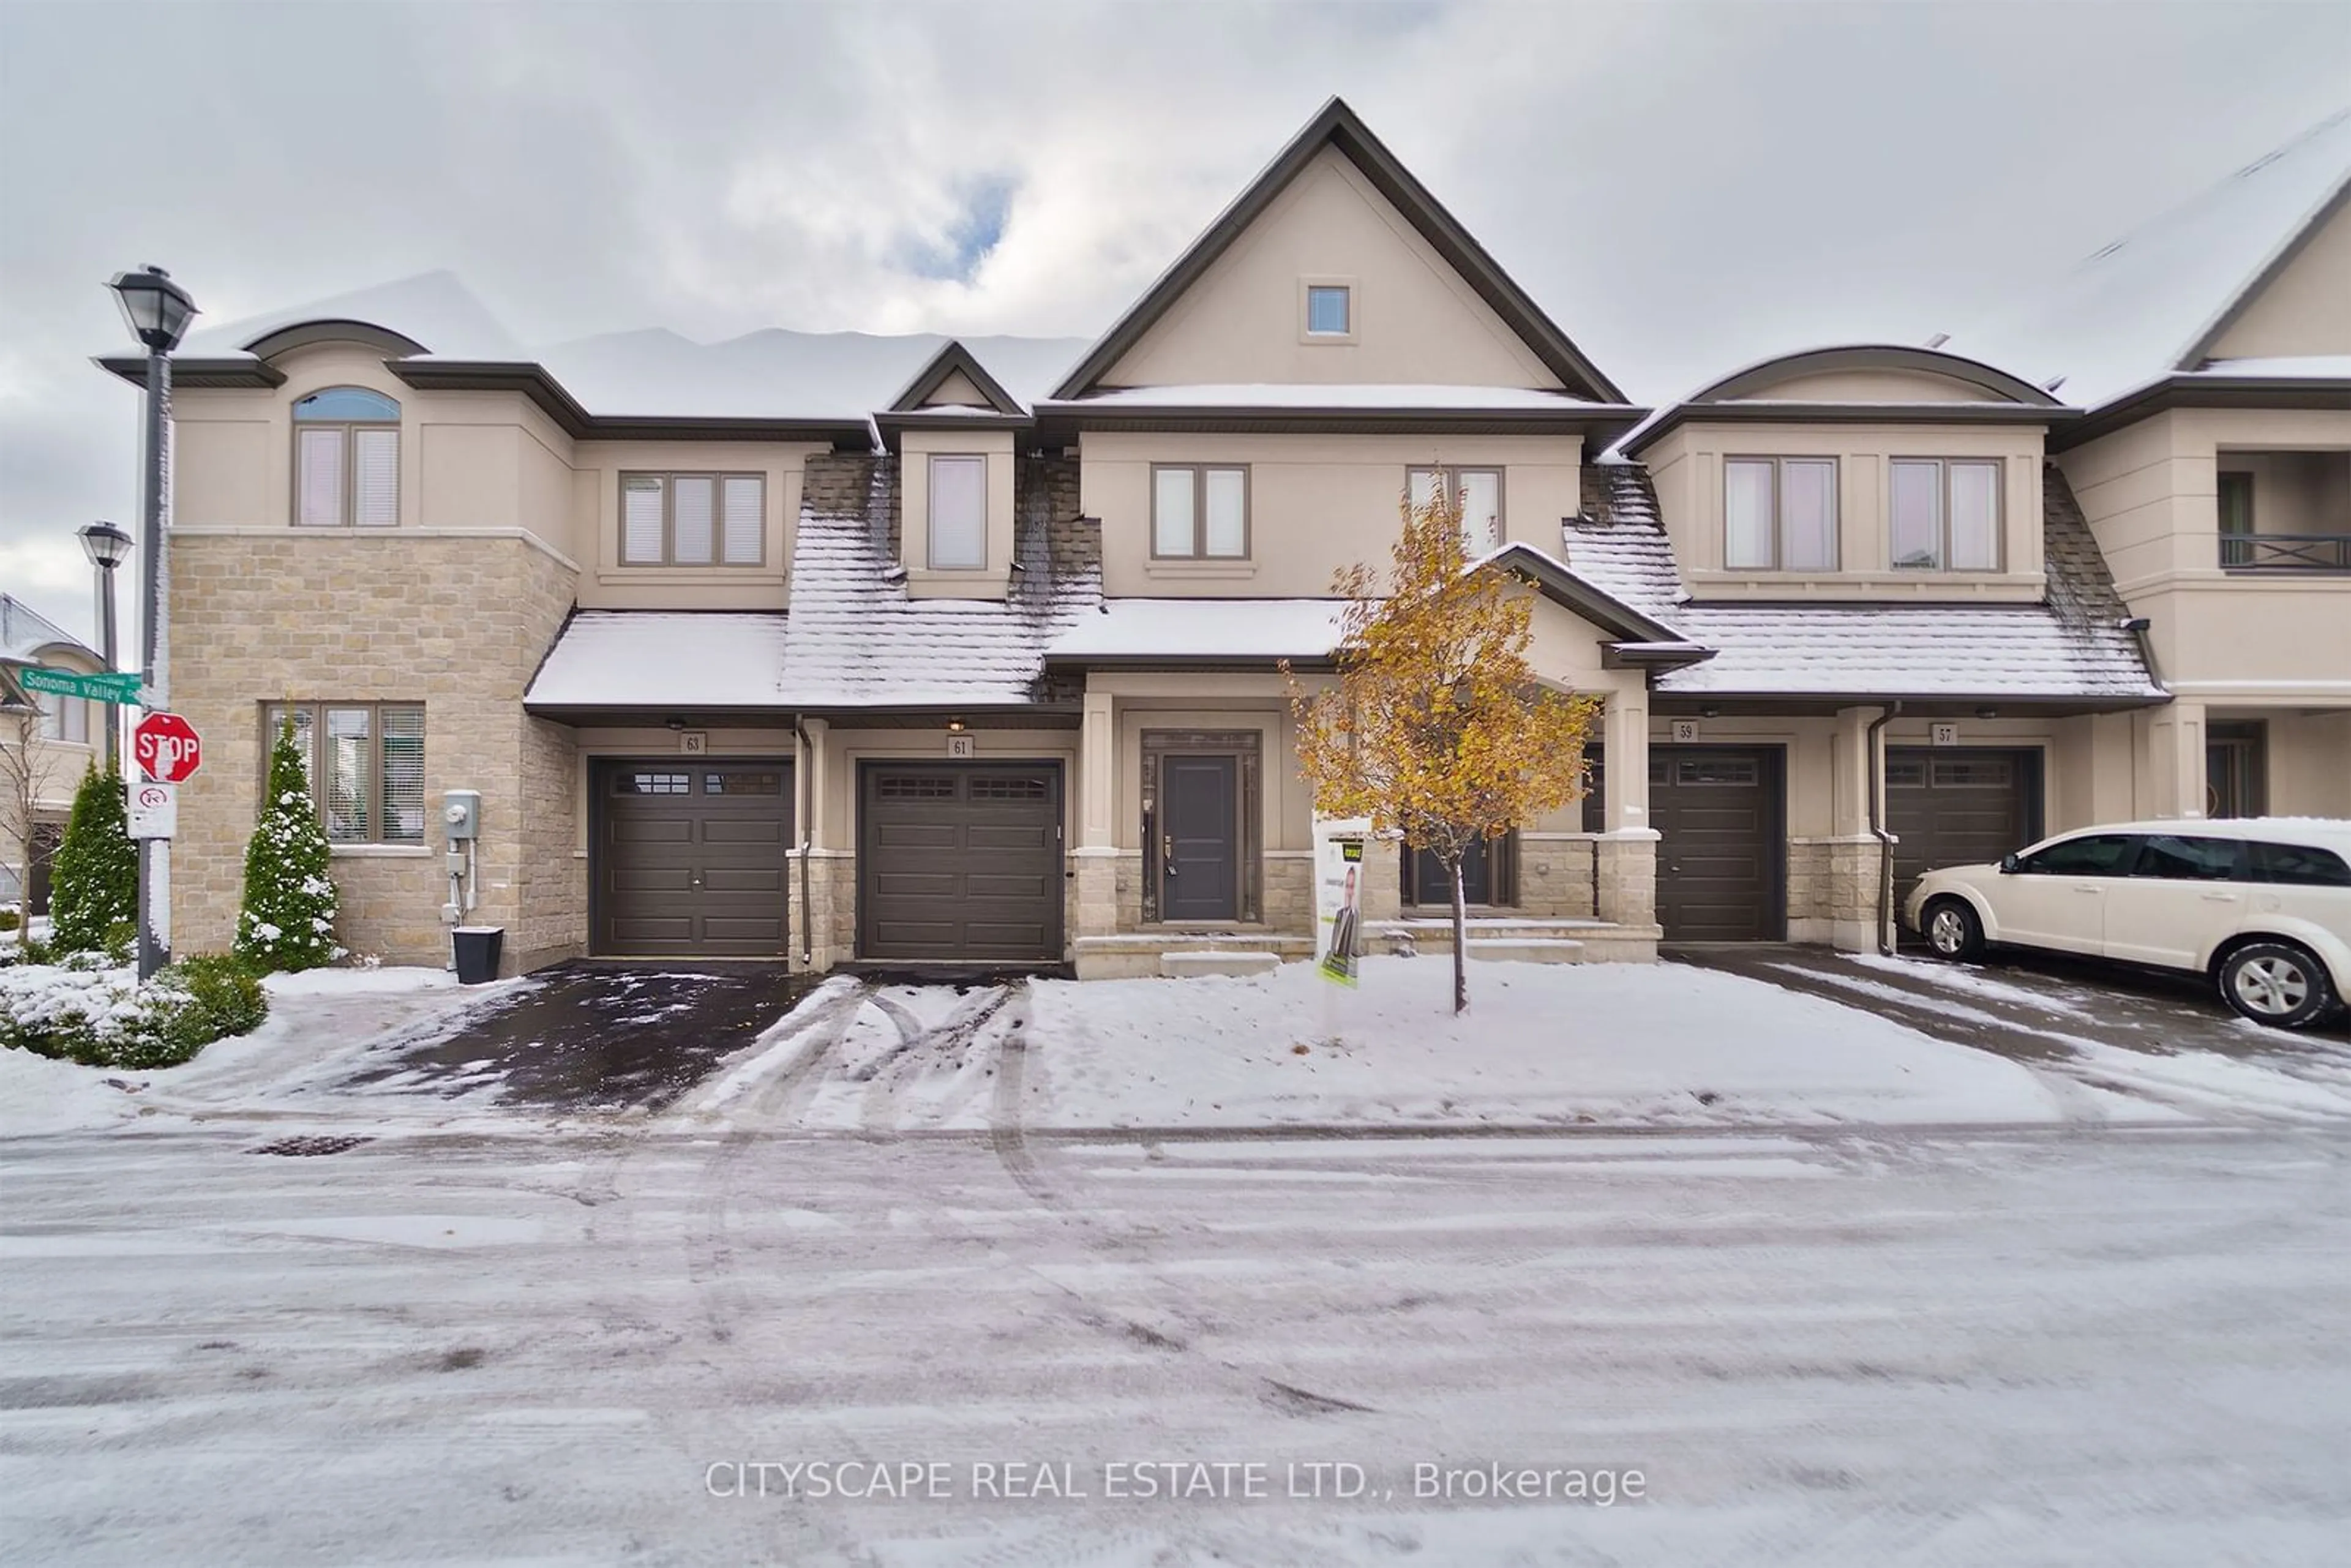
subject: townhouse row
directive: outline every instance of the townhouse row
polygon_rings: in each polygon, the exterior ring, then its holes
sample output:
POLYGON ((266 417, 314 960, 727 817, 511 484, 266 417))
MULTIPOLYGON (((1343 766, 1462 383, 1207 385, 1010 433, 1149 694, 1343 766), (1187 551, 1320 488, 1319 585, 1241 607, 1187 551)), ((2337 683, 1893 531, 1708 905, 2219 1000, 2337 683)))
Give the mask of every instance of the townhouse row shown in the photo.
MULTIPOLYGON (((1341 567, 1385 559, 1402 496, 1458 490, 1473 551, 1499 558, 1531 597, 1542 679, 1603 699, 1590 797, 1479 856, 1468 886, 1490 930, 1579 942, 1583 957, 1647 957, 1667 941, 1880 942, 1903 884, 1928 864, 1994 857, 2049 830, 2119 818, 2351 811, 2351 120, 2337 120, 2091 263, 2050 319, 1975 342, 1834 344, 1754 364, 1659 410, 1632 402, 1346 107, 1334 99, 1099 340, 760 335, 707 348, 653 333, 525 351, 444 276, 198 333, 175 363, 169 616, 172 703, 206 734, 214 759, 183 793, 172 887, 179 947, 226 943, 268 735, 296 726, 333 843, 349 946, 397 961, 440 961, 450 920, 505 926, 509 968, 591 956, 1073 966, 1081 975, 1157 974, 1172 953, 1310 954, 1313 821, 1280 669, 1330 670, 1341 567), (449 790, 479 790, 481 835, 453 882, 439 806, 449 790)), ((1397 847, 1370 857, 1365 915, 1383 941, 1433 942, 1434 870, 1397 847)))

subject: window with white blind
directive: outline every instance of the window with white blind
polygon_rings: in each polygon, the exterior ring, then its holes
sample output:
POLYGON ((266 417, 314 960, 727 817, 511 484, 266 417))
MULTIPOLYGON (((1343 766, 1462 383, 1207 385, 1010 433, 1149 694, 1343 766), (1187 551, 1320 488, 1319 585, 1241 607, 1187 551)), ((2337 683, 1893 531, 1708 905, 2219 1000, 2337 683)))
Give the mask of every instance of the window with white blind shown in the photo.
POLYGON ((927 567, 935 570, 977 570, 987 567, 987 459, 984 455, 934 455, 928 463, 927 567))
POLYGON ((295 431, 294 515, 298 525, 311 527, 393 527, 399 523, 400 404, 383 394, 361 388, 340 387, 320 390, 295 402, 292 411, 295 431))
POLYGON ((1440 482, 1460 507, 1464 551, 1475 558, 1499 549, 1502 543, 1503 471, 1496 467, 1411 468, 1409 475, 1409 501, 1416 510, 1430 504, 1440 482))
POLYGON ((41 734, 47 739, 71 744, 88 744, 91 734, 90 704, 83 699, 44 695, 37 699, 42 706, 41 734))
POLYGON ((1730 457, 1724 464, 1725 528, 1723 566, 1733 570, 1834 571, 1837 566, 1837 464, 1834 458, 1730 457))
POLYGON ((755 474, 631 472, 621 475, 621 563, 625 565, 759 566, 765 561, 765 476, 755 474))
POLYGON ((2002 463, 1997 459, 1896 459, 1891 460, 1891 563, 1896 569, 1992 572, 2001 569, 2002 463))
POLYGON ((1154 503, 1152 554, 1158 559, 1246 559, 1249 554, 1249 476, 1248 468, 1238 465, 1155 465, 1153 470, 1154 503))
POLYGON ((282 727, 290 721, 309 786, 331 843, 421 844, 424 839, 424 708, 417 704, 321 702, 265 705, 260 758, 266 780, 269 756, 282 727))

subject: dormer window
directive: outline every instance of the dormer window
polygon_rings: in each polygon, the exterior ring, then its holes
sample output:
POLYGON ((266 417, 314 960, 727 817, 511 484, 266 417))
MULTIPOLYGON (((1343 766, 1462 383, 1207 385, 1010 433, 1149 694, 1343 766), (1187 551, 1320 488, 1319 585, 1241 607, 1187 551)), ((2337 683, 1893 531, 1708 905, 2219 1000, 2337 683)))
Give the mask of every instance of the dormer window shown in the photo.
POLYGON ((1972 460, 1897 458, 1891 461, 1891 561, 1895 569, 1911 570, 1996 571, 2001 567, 2002 463, 1997 459, 1972 460))
POLYGON ((982 455, 934 455, 928 461, 927 567, 934 570, 984 570, 987 564, 987 459, 982 455))
POLYGON ((294 402, 295 444, 294 514, 296 524, 308 527, 390 527, 398 525, 399 437, 400 405, 394 400, 368 389, 339 386, 310 394, 294 402))
POLYGON ((1724 464, 1725 530, 1723 565, 1729 570, 1833 571, 1837 568, 1837 464, 1834 458, 1730 457, 1724 464))

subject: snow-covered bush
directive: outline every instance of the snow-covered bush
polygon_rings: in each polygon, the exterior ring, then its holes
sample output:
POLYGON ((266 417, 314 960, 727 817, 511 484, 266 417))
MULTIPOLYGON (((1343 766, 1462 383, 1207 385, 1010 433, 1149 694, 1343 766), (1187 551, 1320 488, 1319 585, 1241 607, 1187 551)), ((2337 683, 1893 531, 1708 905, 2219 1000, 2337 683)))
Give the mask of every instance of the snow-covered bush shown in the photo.
POLYGON ((138 851, 128 831, 125 789, 120 774, 110 768, 101 774, 94 767, 87 770, 78 790, 65 833, 54 857, 51 901, 52 946, 61 952, 101 951, 109 946, 112 927, 135 921, 138 877, 138 851))
POLYGON ((169 966, 142 987, 131 967, 109 967, 99 955, 80 954, 58 965, 18 965, 0 969, 0 1044, 95 1066, 152 1068, 184 1062, 214 1040, 252 1030, 266 1018, 266 997, 251 968, 230 956, 197 956, 169 966))
POLYGON ((281 727, 271 755, 265 806, 246 853, 243 904, 234 942, 235 952, 257 971, 300 971, 329 964, 345 954, 333 936, 340 897, 331 877, 329 847, 289 722, 281 727))

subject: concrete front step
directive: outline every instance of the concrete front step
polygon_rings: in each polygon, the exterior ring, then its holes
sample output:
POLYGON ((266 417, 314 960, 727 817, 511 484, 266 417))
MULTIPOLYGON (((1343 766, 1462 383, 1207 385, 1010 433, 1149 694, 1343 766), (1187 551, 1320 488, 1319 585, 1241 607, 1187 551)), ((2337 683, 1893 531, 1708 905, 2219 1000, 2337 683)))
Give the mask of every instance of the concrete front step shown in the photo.
POLYGON ((1465 945, 1469 959, 1484 961, 1556 964, 1583 962, 1584 946, 1581 941, 1558 939, 1470 939, 1465 945))
POLYGON ((1079 937, 1072 945, 1073 965, 1080 979, 1151 977, 1171 974, 1256 973, 1284 961, 1311 960, 1316 942, 1310 936, 1262 930, 1165 931, 1129 932, 1079 937), (1165 967, 1165 960, 1173 956, 1241 962, 1242 967, 1165 967))
MULTIPOLYGON (((1562 918, 1480 916, 1464 922, 1471 957, 1497 956, 1479 953, 1480 946, 1518 946, 1544 955, 1519 960, 1536 962, 1654 962, 1662 932, 1656 925, 1631 925, 1584 918, 1562 918), (1573 950, 1563 954, 1556 944, 1573 950)), ((1370 923, 1364 928, 1364 950, 1371 953, 1442 955, 1451 952, 1452 932, 1449 918, 1414 918, 1370 923)))
POLYGON ((1262 951, 1188 950, 1162 952, 1158 959, 1160 975, 1170 977, 1206 976, 1244 976, 1269 973, 1280 967, 1283 960, 1280 953, 1262 951))

